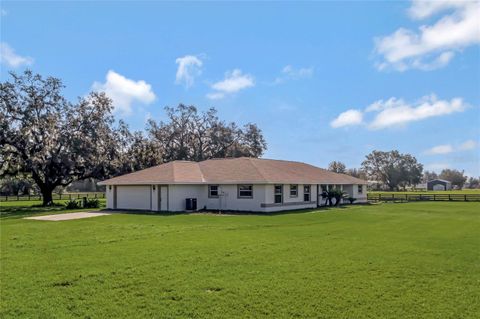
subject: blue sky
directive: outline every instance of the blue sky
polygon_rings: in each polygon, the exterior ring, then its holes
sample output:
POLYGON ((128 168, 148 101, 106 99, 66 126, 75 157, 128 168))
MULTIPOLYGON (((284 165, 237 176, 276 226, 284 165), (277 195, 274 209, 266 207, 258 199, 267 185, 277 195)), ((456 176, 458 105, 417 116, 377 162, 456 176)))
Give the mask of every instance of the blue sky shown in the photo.
POLYGON ((94 89, 106 91, 116 102, 116 117, 124 119, 133 129, 143 130, 146 118, 165 119, 164 106, 173 106, 179 103, 192 104, 203 110, 216 107, 222 119, 239 123, 255 122, 263 131, 269 147, 264 157, 302 161, 325 167, 330 161, 339 160, 351 167, 359 167, 366 154, 374 150, 397 150, 414 154, 427 169, 458 168, 470 175, 480 175, 480 24, 479 3, 423 2, 268 2, 258 3, 180 2, 19 2, 1 1, 1 81, 7 79, 9 70, 20 71, 28 67, 36 72, 61 78, 66 86, 65 93, 72 101, 94 89))

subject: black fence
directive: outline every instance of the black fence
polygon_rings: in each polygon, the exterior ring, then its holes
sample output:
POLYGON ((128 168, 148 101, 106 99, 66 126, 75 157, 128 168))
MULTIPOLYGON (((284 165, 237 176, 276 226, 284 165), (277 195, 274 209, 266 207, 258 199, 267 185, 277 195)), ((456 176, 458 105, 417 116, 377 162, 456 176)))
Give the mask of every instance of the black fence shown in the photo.
MULTIPOLYGON (((84 197, 91 198, 96 198, 101 199, 105 198, 105 193, 70 193, 68 194, 52 194, 53 200, 65 200, 80 199, 84 197)), ((42 195, 20 195, 18 196, 0 196, 0 202, 5 201, 42 201, 42 195)))
POLYGON ((372 201, 435 201, 462 201, 466 202, 471 201, 480 201, 480 194, 367 194, 367 200, 372 201))

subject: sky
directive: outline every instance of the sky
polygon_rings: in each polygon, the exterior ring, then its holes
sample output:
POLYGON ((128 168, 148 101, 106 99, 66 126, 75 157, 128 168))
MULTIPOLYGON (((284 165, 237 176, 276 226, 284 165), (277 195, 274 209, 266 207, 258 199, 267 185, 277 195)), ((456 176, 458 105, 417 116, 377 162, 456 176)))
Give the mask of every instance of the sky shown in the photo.
POLYGON ((195 105, 200 111, 215 107, 221 119, 241 124, 256 123, 263 131, 268 147, 263 157, 300 161, 323 167, 333 160, 342 161, 350 168, 359 167, 367 154, 374 150, 395 150, 412 154, 429 170, 439 172, 445 168, 461 169, 469 176, 480 176, 480 3, 451 1, 423 2, 418 1, 278 2, 141 2, 117 1, 33 2, 1 0, 0 13, 1 82, 9 79, 8 71, 21 72, 27 68, 43 75, 61 78, 65 86, 64 95, 73 101, 93 90, 106 92, 115 102, 115 117, 126 121, 133 130, 143 130, 147 119, 166 120, 164 106, 195 105))

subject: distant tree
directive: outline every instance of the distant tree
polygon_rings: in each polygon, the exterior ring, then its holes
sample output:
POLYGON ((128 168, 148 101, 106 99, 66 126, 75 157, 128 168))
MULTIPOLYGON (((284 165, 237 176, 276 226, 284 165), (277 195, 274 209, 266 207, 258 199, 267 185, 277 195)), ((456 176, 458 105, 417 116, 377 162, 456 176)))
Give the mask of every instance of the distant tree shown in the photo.
POLYGON ((342 174, 346 173, 346 168, 345 164, 339 161, 333 161, 329 164, 328 169, 328 170, 336 173, 342 173, 342 174))
POLYGON ((443 169, 439 175, 439 178, 445 180, 452 182, 452 186, 456 186, 461 189, 468 178, 464 175, 464 171, 461 171, 453 169, 443 169))
POLYGON ((345 170, 347 171, 344 173, 353 177, 365 180, 367 180, 367 178, 366 173, 361 169, 353 168, 345 170))
POLYGON ((245 156, 250 157, 258 157, 262 155, 266 148, 266 143, 260 129, 255 124, 249 123, 242 128, 238 127, 235 123, 226 123, 217 117, 217 111, 212 108, 205 112, 199 113, 196 107, 181 104, 175 108, 166 107, 168 122, 157 122, 150 120, 147 125, 147 130, 151 139, 162 152, 162 160, 166 162, 174 160, 185 160, 200 161, 212 158, 239 157, 245 156))
POLYGON ((35 184, 32 179, 27 176, 28 175, 20 174, 14 177, 10 176, 7 176, 0 180, 0 193, 3 195, 28 195, 36 191, 35 184))
POLYGON ((422 182, 424 182, 425 183, 431 180, 438 179, 438 174, 432 171, 426 171, 423 173, 422 182))
POLYGON ((103 178, 114 172, 114 165, 118 163, 118 153, 121 149, 117 142, 120 133, 114 126, 114 121, 111 112, 113 107, 111 100, 101 93, 92 93, 75 103, 68 102, 61 93, 63 86, 59 79, 51 77, 44 78, 27 70, 21 76, 11 72, 11 80, 0 84, 0 177, 13 176, 21 172, 29 174, 37 185, 42 195, 44 205, 50 205, 52 201, 52 191, 59 186, 66 186, 73 181, 88 178, 103 178))
POLYGON ((480 178, 470 177, 468 180, 468 188, 473 189, 475 189, 480 188, 480 178))
POLYGON ((404 188, 408 185, 414 185, 419 183, 422 177, 423 165, 417 162, 416 158, 409 154, 402 154, 395 150, 387 152, 374 151, 366 156, 366 160, 362 162, 362 168, 366 173, 369 179, 379 181, 385 185, 391 190, 398 190, 400 186, 404 188))

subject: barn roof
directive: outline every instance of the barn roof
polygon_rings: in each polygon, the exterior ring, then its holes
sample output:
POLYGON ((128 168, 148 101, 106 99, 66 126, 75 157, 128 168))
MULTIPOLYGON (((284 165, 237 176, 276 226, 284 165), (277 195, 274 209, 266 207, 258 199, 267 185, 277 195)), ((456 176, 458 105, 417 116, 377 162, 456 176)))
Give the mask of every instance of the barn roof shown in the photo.
POLYGON ((272 184, 276 183, 289 184, 366 184, 366 181, 344 174, 339 174, 301 162, 254 158, 240 157, 242 158, 212 159, 199 162, 185 161, 174 161, 132 173, 120 176, 100 182, 99 185, 172 184, 237 184, 241 183, 258 184, 272 184))

